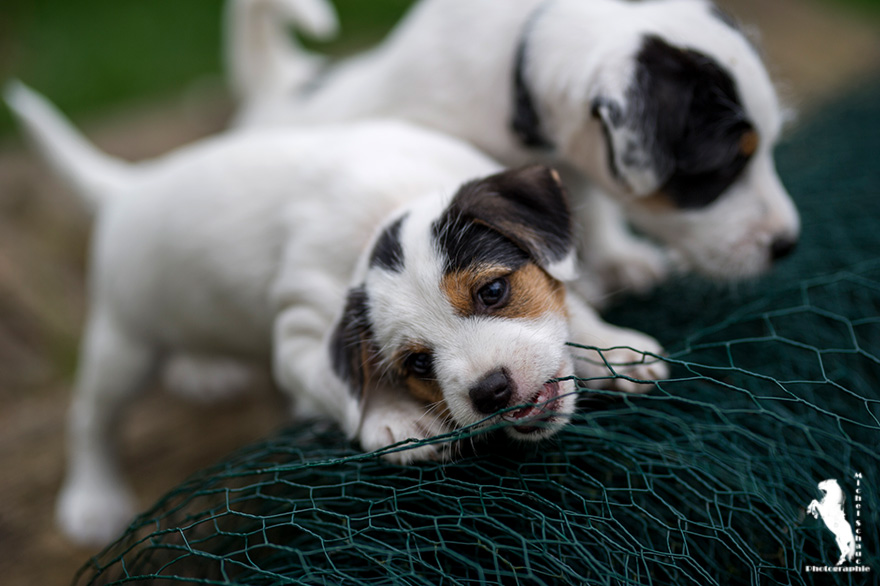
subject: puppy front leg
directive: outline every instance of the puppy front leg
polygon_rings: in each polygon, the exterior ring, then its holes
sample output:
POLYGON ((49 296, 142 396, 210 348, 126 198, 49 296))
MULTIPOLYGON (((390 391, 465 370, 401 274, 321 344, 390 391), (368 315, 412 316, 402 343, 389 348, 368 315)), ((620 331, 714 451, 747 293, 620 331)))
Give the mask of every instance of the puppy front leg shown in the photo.
POLYGON ((320 310, 305 306, 295 306, 281 312, 274 322, 272 367, 275 381, 294 401, 294 415, 299 417, 320 416, 333 418, 348 436, 353 438, 357 432, 360 420, 360 403, 347 384, 334 373, 331 363, 327 337, 332 325, 332 318, 323 314, 320 310))
POLYGON ((670 271, 670 263, 667 253, 652 243, 636 236, 630 231, 620 206, 594 187, 584 187, 580 188, 585 195, 577 209, 577 218, 580 228, 581 240, 580 251, 585 270, 584 275, 575 285, 578 291, 595 306, 600 307, 614 294, 628 292, 645 293, 665 279, 670 271))
MULTIPOLYGON (((292 395, 297 404, 296 413, 300 415, 315 415, 332 417, 350 438, 357 437, 364 451, 375 451, 408 439, 422 440, 448 431, 445 413, 435 406, 428 406, 410 397, 402 390, 396 390, 372 383, 364 384, 366 397, 359 397, 360 387, 353 388, 350 381, 345 381, 333 370, 330 358, 329 320, 319 311, 300 306, 286 310, 276 319, 273 355, 273 369, 277 383, 292 395)), ((384 458, 397 463, 405 463, 416 460, 441 459, 447 454, 442 445, 438 444, 387 453, 384 458)))
MULTIPOLYGON (((368 389, 365 401, 361 426, 358 434, 362 448, 366 451, 371 452, 408 440, 420 441, 450 432, 452 428, 448 423, 450 418, 442 404, 427 405, 410 397, 404 389, 395 389, 381 384, 377 387, 368 389)), ((447 460, 451 455, 451 444, 445 441, 383 453, 385 459, 398 464, 407 464, 414 461, 433 460, 447 460)))
POLYGON ((86 329, 73 401, 69 416, 68 469, 57 504, 57 520, 64 533, 77 542, 103 545, 113 538, 130 522, 135 510, 135 501, 129 489, 122 480, 117 465, 113 434, 123 403, 147 384, 156 364, 156 353, 154 349, 128 333, 109 316, 96 312, 90 318, 86 329))
MULTIPOLYGON (((566 298, 570 324, 571 342, 584 346, 596 347, 602 351, 573 348, 576 374, 584 378, 603 378, 619 374, 641 380, 660 380, 668 377, 668 368, 666 364, 650 355, 662 355, 663 349, 655 339, 641 332, 611 325, 601 319, 595 310, 574 293, 569 293, 566 298)), ((609 380, 598 380, 588 383, 593 386, 634 393, 649 392, 652 384, 640 383, 617 377, 609 380)))

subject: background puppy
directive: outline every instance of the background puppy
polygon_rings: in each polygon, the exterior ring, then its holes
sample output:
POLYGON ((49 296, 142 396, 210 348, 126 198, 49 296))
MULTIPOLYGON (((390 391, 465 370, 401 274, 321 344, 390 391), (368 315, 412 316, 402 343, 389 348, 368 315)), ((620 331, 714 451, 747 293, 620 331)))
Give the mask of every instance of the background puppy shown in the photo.
MULTIPOLYGON (((609 375, 600 357, 574 362, 565 341, 615 348, 604 357, 637 380, 665 377, 663 363, 646 363, 640 350, 657 353, 661 348, 649 336, 607 325, 574 295, 567 295, 562 282, 574 276, 570 212, 556 174, 540 166, 501 172, 497 164, 457 141, 399 123, 379 122, 293 132, 240 133, 205 141, 146 164, 130 165, 97 152, 44 100, 22 86, 12 86, 6 99, 48 161, 98 211, 92 256, 90 304, 70 420, 69 470, 58 502, 58 519, 67 534, 81 541, 107 541, 133 513, 133 501, 115 463, 112 430, 125 401, 148 384, 157 367, 178 352, 248 358, 269 365, 279 386, 295 399, 297 413, 331 417, 370 451, 411 438, 424 439, 461 426, 504 419, 514 423, 505 430, 515 439, 536 440, 556 432, 574 407, 572 372, 587 377, 609 375)), ((396 462, 449 456, 440 443, 386 454, 396 462)), ((636 381, 620 379, 610 385, 626 391, 645 390, 636 381)))
POLYGON ((315 36, 327 36, 336 29, 329 7, 319 0, 230 0, 230 68, 241 103, 238 126, 342 120, 379 114, 405 118, 465 139, 508 165, 541 160, 563 165, 567 176, 589 178, 594 188, 579 187, 578 217, 582 257, 596 278, 584 280, 580 287, 596 302, 620 288, 644 290, 666 275, 673 265, 722 280, 758 275, 793 250, 799 235, 799 217, 776 172, 772 155, 783 122, 779 101, 758 53, 731 19, 705 0, 664 0, 625 2, 618 0, 422 0, 377 49, 320 71, 315 57, 297 49, 271 22, 280 27, 287 18, 315 36), (663 251, 634 236, 627 230, 626 221, 668 248, 663 251))

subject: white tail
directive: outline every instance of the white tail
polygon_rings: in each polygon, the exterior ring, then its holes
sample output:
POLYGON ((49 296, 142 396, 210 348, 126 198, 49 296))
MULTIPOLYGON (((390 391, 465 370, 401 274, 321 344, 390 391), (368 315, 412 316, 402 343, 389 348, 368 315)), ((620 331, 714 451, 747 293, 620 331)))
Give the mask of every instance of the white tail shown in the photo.
POLYGON ((91 210, 97 209, 104 200, 130 182, 133 171, 131 164, 102 153, 71 125, 61 112, 45 98, 19 81, 7 82, 4 92, 4 99, 28 136, 32 140, 43 157, 60 178, 69 184, 91 210))
POLYGON ((226 47, 227 73, 232 90, 237 98, 245 100, 275 88, 294 89, 312 78, 320 64, 322 58, 304 50, 289 34, 288 27, 293 24, 299 30, 315 39, 326 40, 333 38, 338 30, 338 21, 333 6, 326 0, 227 0, 226 17, 226 47))

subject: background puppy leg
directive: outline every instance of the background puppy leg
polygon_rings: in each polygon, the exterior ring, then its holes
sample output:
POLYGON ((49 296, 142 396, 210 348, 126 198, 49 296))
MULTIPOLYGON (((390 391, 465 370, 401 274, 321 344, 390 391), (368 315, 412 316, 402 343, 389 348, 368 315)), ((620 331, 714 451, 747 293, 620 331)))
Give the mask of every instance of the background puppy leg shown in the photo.
POLYGON ((620 206, 594 187, 584 186, 581 190, 585 197, 581 197, 575 213, 581 238, 580 254, 585 269, 581 278, 575 285, 576 290, 597 308, 608 302, 610 296, 622 292, 645 293, 666 278, 670 271, 670 261, 664 250, 645 239, 637 237, 630 231, 620 206))
POLYGON ((69 418, 68 470, 57 504, 57 519, 63 531, 74 540, 85 543, 104 544, 125 527, 135 512, 133 496, 121 478, 116 459, 113 431, 124 402, 147 384, 156 362, 155 350, 127 333, 107 315, 97 312, 91 316, 86 329, 75 392, 69 418))
MULTIPOLYGON (((574 293, 568 293, 567 298, 567 307, 569 315, 571 342, 600 349, 608 349, 603 352, 573 348, 572 353, 575 360, 575 369, 578 376, 584 378, 607 377, 612 375, 605 363, 610 364, 614 372, 642 380, 655 380, 668 378, 668 366, 649 354, 662 355, 663 349, 655 339, 638 331, 617 327, 603 321, 593 309, 574 293)), ((636 393, 650 391, 653 385, 638 383, 622 378, 594 381, 588 384, 596 388, 603 388, 636 393)))
POLYGON ((189 398, 204 401, 222 400, 245 391, 256 379, 256 373, 245 363, 227 357, 193 354, 175 354, 166 361, 162 369, 162 381, 164 386, 176 393, 189 398))

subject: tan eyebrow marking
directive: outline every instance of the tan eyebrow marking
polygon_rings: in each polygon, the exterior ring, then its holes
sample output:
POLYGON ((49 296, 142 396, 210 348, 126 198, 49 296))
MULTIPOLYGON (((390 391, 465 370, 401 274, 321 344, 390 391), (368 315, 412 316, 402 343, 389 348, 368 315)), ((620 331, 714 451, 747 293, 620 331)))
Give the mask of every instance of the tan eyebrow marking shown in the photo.
POLYGON ((491 312, 492 317, 535 319, 549 312, 565 315, 565 289, 563 284, 549 276, 546 272, 534 263, 528 263, 511 273, 508 268, 488 266, 470 268, 445 274, 441 282, 441 288, 455 311, 460 317, 467 317, 479 314, 475 299, 476 292, 483 286, 498 278, 507 276, 510 287, 510 299, 507 305, 491 312))

